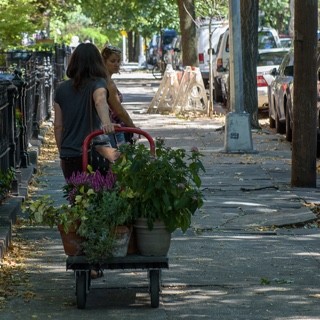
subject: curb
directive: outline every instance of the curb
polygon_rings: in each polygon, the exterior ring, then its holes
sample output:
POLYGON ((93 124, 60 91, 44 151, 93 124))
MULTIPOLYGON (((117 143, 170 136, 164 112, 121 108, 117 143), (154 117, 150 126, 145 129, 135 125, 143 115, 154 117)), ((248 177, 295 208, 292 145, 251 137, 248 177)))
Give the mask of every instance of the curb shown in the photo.
POLYGON ((0 206, 0 263, 11 242, 12 236, 12 225, 16 223, 17 216, 20 211, 22 199, 18 197, 16 198, 12 198, 5 202, 0 206))
MULTIPOLYGON (((31 140, 31 145, 28 152, 29 158, 30 163, 28 167, 24 168, 20 168, 16 169, 16 177, 18 181, 18 186, 16 194, 11 194, 0 206, 0 265, 11 243, 12 239, 13 226, 16 222, 19 215, 21 215, 21 206, 27 196, 29 184, 37 170, 38 157, 43 140, 39 136, 39 140, 31 140)), ((42 129, 46 132, 46 127, 42 129)))
POLYGON ((13 226, 16 222, 18 217, 21 212, 21 206, 27 195, 29 182, 30 182, 35 172, 35 169, 33 165, 26 168, 21 168, 21 181, 18 188, 19 192, 18 196, 12 196, 3 202, 0 206, 0 264, 11 243, 12 237, 12 232, 13 226))

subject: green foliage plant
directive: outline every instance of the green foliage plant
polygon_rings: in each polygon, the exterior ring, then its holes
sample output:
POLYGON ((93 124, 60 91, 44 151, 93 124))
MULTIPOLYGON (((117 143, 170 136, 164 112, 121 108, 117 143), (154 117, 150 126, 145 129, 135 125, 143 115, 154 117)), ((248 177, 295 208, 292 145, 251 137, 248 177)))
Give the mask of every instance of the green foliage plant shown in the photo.
POLYGON ((260 18, 261 22, 260 22, 262 26, 269 26, 274 28, 280 33, 290 34, 288 29, 290 20, 291 17, 290 12, 289 0, 276 0, 272 1, 264 0, 259 0, 259 10, 263 13, 260 18))
POLYGON ((83 244, 83 249, 88 260, 92 262, 98 262, 105 257, 112 256, 117 236, 117 226, 130 225, 131 221, 131 211, 129 206, 125 199, 121 198, 119 190, 113 189, 115 190, 104 191, 95 202, 91 202, 86 211, 86 218, 84 222, 80 224, 78 234, 86 239, 83 244))
POLYGON ((111 172, 104 177, 99 171, 84 172, 75 174, 69 179, 63 189, 68 202, 58 206, 54 206, 54 202, 50 196, 46 195, 34 200, 28 200, 23 206, 23 211, 29 214, 30 221, 34 224, 47 225, 51 227, 61 225, 66 233, 77 225, 77 234, 84 238, 83 247, 86 256, 89 261, 95 262, 104 257, 111 255, 116 235, 116 227, 120 225, 126 225, 132 222, 131 216, 132 212, 129 205, 126 200, 120 197, 120 192, 115 185, 115 175, 111 172))
POLYGON ((132 216, 135 218, 146 218, 148 223, 149 229, 153 229, 153 223, 158 220, 162 220, 166 226, 167 229, 170 233, 179 228, 184 232, 190 227, 192 215, 203 205, 203 196, 200 189, 201 185, 200 172, 205 170, 200 159, 201 155, 195 147, 188 153, 183 149, 175 149, 166 147, 163 139, 156 138, 156 152, 155 156, 151 154, 149 148, 141 143, 136 143, 132 145, 124 145, 120 146, 121 155, 112 167, 112 171, 117 175, 117 185, 121 191, 121 197, 125 198, 133 211, 132 216))
POLYGON ((4 172, 0 171, 0 201, 6 197, 9 192, 11 188, 12 183, 15 177, 13 168, 10 168, 4 172))

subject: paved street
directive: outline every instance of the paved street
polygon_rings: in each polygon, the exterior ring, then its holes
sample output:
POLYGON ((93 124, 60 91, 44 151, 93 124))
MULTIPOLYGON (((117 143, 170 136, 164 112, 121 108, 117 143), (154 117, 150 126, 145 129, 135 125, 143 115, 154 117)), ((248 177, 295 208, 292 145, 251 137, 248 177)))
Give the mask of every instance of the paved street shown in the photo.
MULTIPOLYGON (((17 285, 20 294, 9 299, 4 309, 0 311, 0 318, 5 320, 28 319, 131 319, 174 320, 178 319, 257 320, 320 320, 320 233, 315 221, 316 216, 306 204, 320 201, 319 188, 311 189, 290 188, 291 166, 291 154, 290 145, 283 136, 276 134, 265 125, 261 131, 252 131, 254 153, 244 154, 224 154, 224 117, 217 116, 212 118, 183 119, 170 115, 149 114, 145 112, 160 83, 149 75, 133 72, 118 75, 119 90, 124 94, 124 103, 137 125, 155 137, 160 136, 165 138, 167 145, 189 149, 196 145, 203 154, 206 173, 202 176, 205 205, 195 215, 190 229, 184 234, 178 231, 174 233, 169 254, 169 269, 162 271, 162 290, 159 309, 151 309, 146 272, 141 270, 123 271, 105 271, 104 278, 93 281, 85 310, 77 310, 75 303, 75 283, 73 273, 65 268, 65 257, 58 230, 41 227, 20 227, 15 236, 32 249, 27 259, 22 279, 17 285)), ((58 157, 42 164, 41 174, 37 176, 37 195, 50 194, 58 201, 63 201, 61 190, 64 182, 59 166, 58 157)))

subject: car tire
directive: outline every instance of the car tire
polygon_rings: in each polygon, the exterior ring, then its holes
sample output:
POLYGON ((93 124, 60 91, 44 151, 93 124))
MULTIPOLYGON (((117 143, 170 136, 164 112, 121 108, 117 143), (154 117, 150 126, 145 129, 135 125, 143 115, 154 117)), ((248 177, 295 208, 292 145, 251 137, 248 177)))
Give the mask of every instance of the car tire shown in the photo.
POLYGON ((271 113, 271 109, 272 107, 270 102, 269 107, 269 126, 271 129, 275 128, 275 119, 272 118, 271 113))
POLYGON ((286 123, 285 121, 286 125, 285 124, 286 132, 286 140, 290 142, 292 141, 292 135, 291 120, 289 110, 288 102, 287 101, 286 112, 286 123))
POLYGON ((274 127, 275 129, 275 121, 271 116, 269 113, 269 127, 273 129, 274 127))
POLYGON ((279 117, 277 112, 276 114, 275 126, 276 128, 276 133, 283 134, 285 134, 286 129, 285 128, 285 123, 280 122, 279 117))
POLYGON ((216 78, 215 77, 214 82, 214 98, 216 102, 221 102, 219 103, 223 102, 222 92, 221 85, 221 83, 220 85, 216 78))

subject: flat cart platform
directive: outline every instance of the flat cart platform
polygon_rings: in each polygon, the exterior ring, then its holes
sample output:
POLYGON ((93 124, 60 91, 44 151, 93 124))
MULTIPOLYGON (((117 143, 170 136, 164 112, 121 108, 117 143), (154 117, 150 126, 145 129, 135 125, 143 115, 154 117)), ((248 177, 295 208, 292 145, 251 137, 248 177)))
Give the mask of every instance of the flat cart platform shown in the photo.
MULTIPOLYGON (((151 307, 156 308, 159 306, 159 297, 161 289, 161 269, 165 268, 169 268, 168 257, 164 256, 152 256, 128 255, 124 257, 112 257, 99 261, 99 268, 112 270, 119 269, 144 269, 148 271, 149 285, 149 290, 151 301, 151 307)), ((75 271, 76 289, 76 293, 77 307, 80 309, 84 309, 86 305, 86 297, 90 290, 91 282, 91 270, 95 267, 88 262, 85 256, 68 256, 66 263, 66 269, 75 271)))

